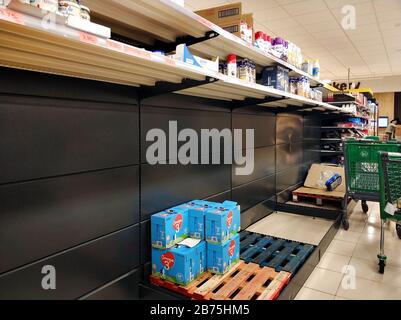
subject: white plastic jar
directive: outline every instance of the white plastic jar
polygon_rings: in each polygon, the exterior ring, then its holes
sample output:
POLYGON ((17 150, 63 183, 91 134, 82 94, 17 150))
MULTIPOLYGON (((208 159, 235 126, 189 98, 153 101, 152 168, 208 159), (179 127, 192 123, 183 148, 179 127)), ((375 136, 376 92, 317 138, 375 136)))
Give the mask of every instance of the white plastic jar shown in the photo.
POLYGON ((91 20, 90 13, 90 9, 87 7, 82 5, 80 6, 81 10, 80 13, 80 17, 85 20, 89 21, 91 20))

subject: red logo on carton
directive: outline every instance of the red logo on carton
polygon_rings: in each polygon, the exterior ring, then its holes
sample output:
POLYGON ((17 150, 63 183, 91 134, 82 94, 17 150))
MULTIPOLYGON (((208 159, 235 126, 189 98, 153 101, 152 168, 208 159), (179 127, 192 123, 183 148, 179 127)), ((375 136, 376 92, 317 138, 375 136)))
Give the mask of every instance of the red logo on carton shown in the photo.
POLYGON ((228 250, 228 253, 231 258, 234 254, 235 249, 236 245, 235 241, 233 239, 230 243, 228 250))
POLYGON ((174 266, 175 260, 174 254, 170 252, 165 252, 161 257, 161 261, 164 267, 168 270, 170 269, 174 266))
POLYGON ((232 211, 230 211, 227 216, 226 222, 227 226, 227 227, 231 227, 233 219, 233 216, 232 211))
POLYGON ((181 229, 182 225, 182 220, 183 218, 181 214, 178 214, 173 222, 173 227, 176 231, 177 232, 181 229))

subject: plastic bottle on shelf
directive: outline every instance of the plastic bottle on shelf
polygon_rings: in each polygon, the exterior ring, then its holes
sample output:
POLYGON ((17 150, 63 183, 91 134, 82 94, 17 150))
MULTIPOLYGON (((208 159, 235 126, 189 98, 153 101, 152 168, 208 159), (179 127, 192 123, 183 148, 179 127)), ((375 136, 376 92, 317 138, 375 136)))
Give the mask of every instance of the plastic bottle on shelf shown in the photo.
POLYGON ((289 55, 289 42, 284 40, 284 43, 283 58, 282 58, 284 61, 288 61, 289 55))
POLYGON ((285 47, 285 42, 283 38, 277 37, 274 40, 273 49, 272 53, 277 57, 281 59, 283 59, 284 55, 285 47))
POLYGON ((237 59, 236 55, 232 54, 229 54, 227 58, 227 75, 231 77, 237 77, 237 59))
POLYGON ((270 53, 272 46, 272 40, 270 36, 266 34, 264 34, 264 49, 265 53, 270 53))
POLYGON ((254 46, 264 51, 265 51, 265 42, 264 37, 265 39, 265 34, 263 32, 259 31, 255 33, 255 42, 254 46))
POLYGON ((313 67, 312 76, 316 78, 317 79, 321 78, 320 77, 320 63, 318 59, 316 59, 313 64, 313 67))
POLYGON ((252 26, 248 25, 247 28, 247 36, 246 41, 250 44, 252 44, 253 40, 253 30, 252 26))

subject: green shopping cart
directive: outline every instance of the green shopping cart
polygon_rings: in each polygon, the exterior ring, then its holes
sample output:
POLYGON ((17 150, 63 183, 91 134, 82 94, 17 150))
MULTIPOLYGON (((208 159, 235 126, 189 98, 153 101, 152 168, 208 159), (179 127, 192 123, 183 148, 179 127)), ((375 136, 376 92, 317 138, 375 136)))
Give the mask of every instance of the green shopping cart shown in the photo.
MULTIPOLYGON (((395 153, 381 152, 379 157, 380 195, 381 232, 380 243, 380 253, 378 254, 379 262, 379 272, 384 273, 387 258, 384 252, 384 246, 385 224, 388 220, 397 221, 397 222, 401 221, 401 153, 395 153)), ((397 232, 399 237, 401 238, 401 225, 397 223, 397 232)))
MULTIPOLYGON (((379 152, 401 152, 401 144, 394 142, 381 142, 376 139, 362 139, 360 140, 350 139, 345 141, 344 147, 345 155, 345 167, 347 194, 346 201, 348 204, 348 199, 361 200, 363 213, 367 213, 369 209, 366 201, 379 202, 380 200, 379 169, 379 152)), ((343 222, 343 226, 347 230, 349 226, 345 213, 343 222)))

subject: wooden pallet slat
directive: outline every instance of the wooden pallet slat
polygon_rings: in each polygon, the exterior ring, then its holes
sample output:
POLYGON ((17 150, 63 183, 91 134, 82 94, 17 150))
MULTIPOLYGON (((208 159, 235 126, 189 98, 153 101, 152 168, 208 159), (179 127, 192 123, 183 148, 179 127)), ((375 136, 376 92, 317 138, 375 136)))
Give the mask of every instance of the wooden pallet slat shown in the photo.
POLYGON ((236 290, 240 288, 243 283, 247 280, 252 273, 259 269, 259 266, 255 264, 245 264, 244 266, 236 276, 232 278, 220 289, 214 294, 211 297, 212 300, 225 300, 233 294, 236 290))
POLYGON ((226 274, 220 275, 215 275, 212 277, 205 283, 194 292, 194 298, 203 300, 210 292, 214 290, 223 282, 233 274, 240 268, 246 264, 242 261, 240 261, 240 262, 230 269, 226 274))

